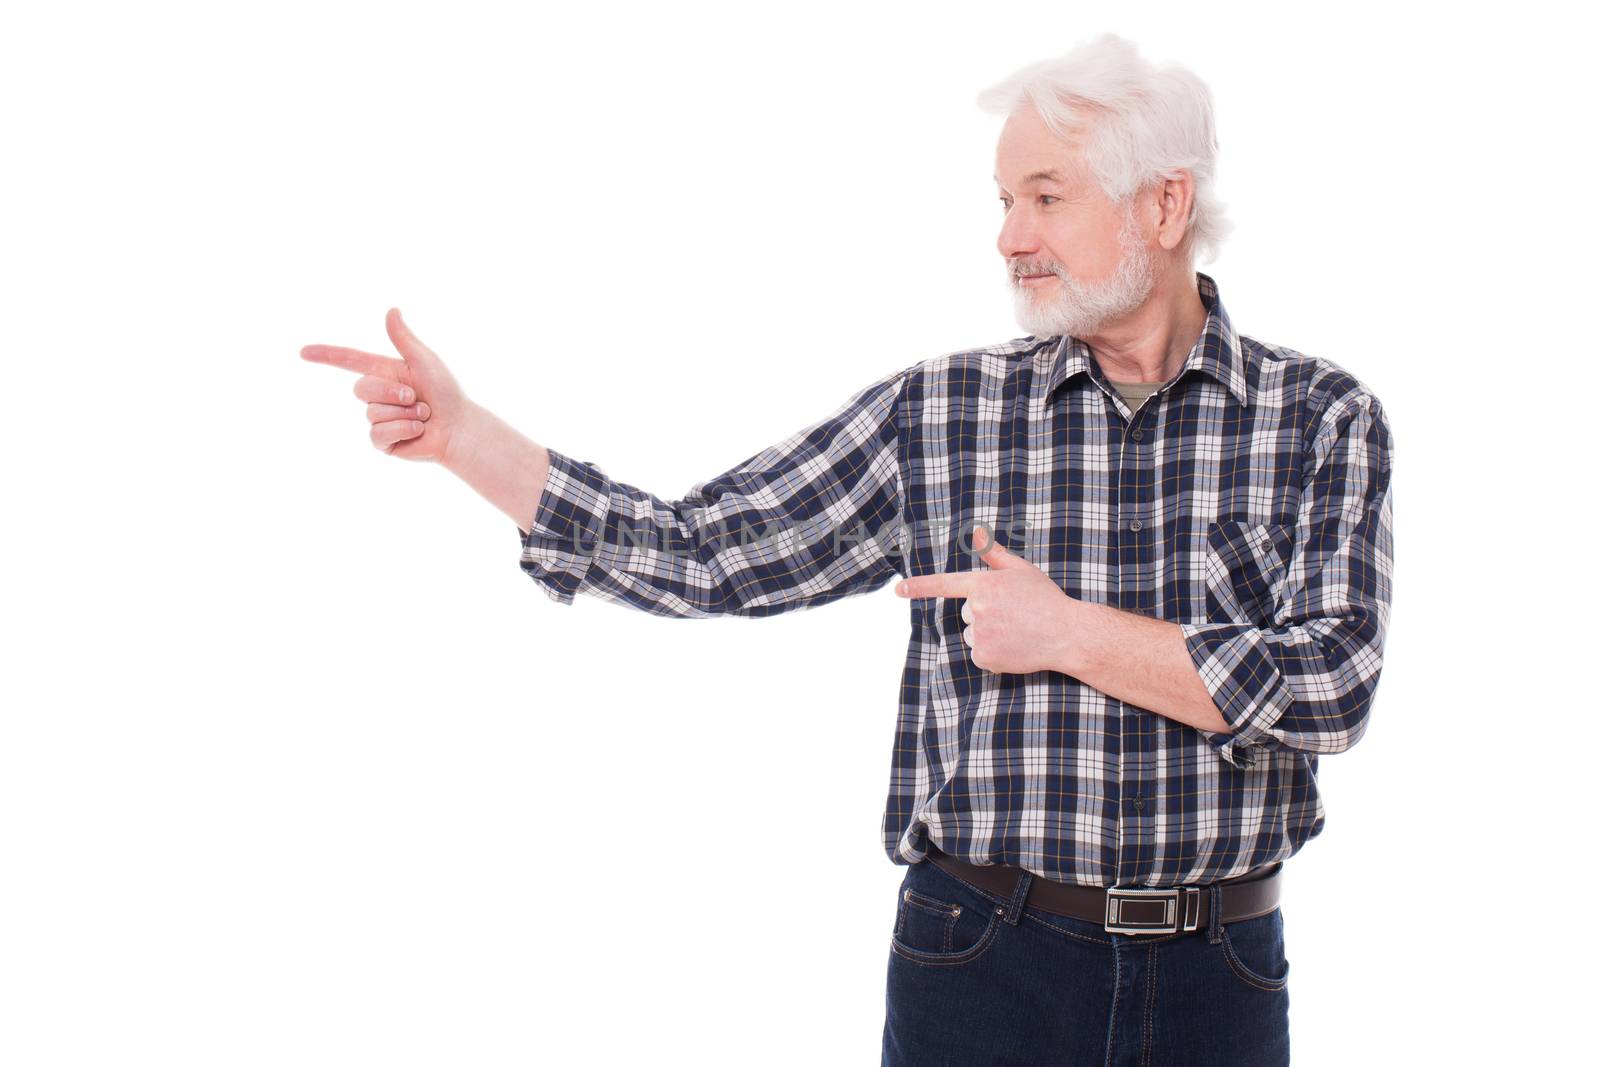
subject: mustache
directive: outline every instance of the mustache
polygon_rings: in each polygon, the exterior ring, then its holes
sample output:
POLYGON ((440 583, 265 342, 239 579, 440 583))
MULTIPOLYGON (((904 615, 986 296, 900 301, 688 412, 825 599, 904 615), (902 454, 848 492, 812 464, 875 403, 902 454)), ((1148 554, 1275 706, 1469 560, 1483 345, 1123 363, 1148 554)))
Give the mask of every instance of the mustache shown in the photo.
POLYGON ((1013 279, 1019 279, 1026 275, 1033 275, 1052 274, 1061 278, 1065 272, 1059 264, 1048 262, 1028 262, 1014 261, 1008 265, 1008 272, 1013 279))

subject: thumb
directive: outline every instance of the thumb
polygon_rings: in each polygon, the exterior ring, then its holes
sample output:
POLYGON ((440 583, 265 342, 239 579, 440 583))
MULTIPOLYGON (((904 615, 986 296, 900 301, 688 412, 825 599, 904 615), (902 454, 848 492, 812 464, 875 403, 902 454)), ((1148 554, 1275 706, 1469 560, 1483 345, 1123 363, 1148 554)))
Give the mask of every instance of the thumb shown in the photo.
POLYGON ((972 537, 973 549, 991 569, 1004 569, 1029 565, 1023 557, 1012 553, 993 539, 992 531, 979 523, 974 529, 972 537))
POLYGON ((402 318, 398 308, 390 308, 386 316, 386 328, 392 342, 405 360, 413 369, 437 373, 445 373, 443 361, 414 335, 402 318))

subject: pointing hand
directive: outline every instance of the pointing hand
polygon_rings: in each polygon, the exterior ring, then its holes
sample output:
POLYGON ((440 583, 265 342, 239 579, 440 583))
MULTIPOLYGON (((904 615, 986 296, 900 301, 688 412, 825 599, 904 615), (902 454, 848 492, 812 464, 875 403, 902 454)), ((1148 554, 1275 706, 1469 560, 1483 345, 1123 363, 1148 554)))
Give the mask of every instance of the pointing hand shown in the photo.
POLYGON ((966 624, 962 637, 970 648, 973 665, 994 673, 1021 673, 1057 669, 1065 660, 1073 642, 1073 610, 1080 602, 1066 595, 1053 579, 1025 559, 995 542, 987 527, 977 523, 972 532, 972 544, 987 568, 979 571, 930 574, 907 578, 898 584, 895 592, 905 598, 940 597, 965 599, 960 616, 966 624))
POLYGON ((459 448, 464 424, 474 407, 440 358, 411 332, 397 309, 391 307, 386 316, 386 330, 401 359, 343 347, 315 344, 304 346, 299 354, 308 361, 342 367, 360 374, 354 385, 354 395, 367 403, 370 442, 387 454, 414 460, 445 461, 453 440, 459 448))

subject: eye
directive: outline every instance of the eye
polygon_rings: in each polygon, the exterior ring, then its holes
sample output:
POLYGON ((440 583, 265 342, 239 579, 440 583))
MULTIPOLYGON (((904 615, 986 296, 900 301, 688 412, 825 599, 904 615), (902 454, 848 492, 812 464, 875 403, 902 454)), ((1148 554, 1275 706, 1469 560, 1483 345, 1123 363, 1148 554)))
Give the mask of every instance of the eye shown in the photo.
POLYGON ((1061 199, 1052 195, 1044 194, 1046 195, 1041 195, 1040 200, 1043 201, 1055 201, 1061 199))
POLYGON ((1001 196, 1000 201, 1005 208, 1009 209, 1011 203, 1009 199, 1001 196))

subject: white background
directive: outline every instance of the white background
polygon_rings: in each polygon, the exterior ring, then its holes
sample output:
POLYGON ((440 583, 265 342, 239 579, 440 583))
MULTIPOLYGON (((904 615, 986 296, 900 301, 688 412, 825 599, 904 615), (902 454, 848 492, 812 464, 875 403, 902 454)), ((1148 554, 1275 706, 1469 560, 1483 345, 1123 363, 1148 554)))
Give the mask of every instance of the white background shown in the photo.
POLYGON ((1397 573, 1386 664, 1370 730, 1356 750, 1323 760, 1327 828, 1286 866, 1285 917, 1296 1063, 1553 1062, 1577 1039, 1594 945, 1591 442, 1595 225, 1589 39, 1531 3, 1496 22, 1457 6, 1315 9, 1039 4, 465 6, 461 5, 33 5, 0 24, 5 476, 5 695, 0 746, 0 1060, 8 1064, 622 1064, 679 1052, 699 1063, 877 1063, 895 890, 903 874, 879 845, 908 607, 889 590, 774 619, 662 620, 588 598, 561 608, 521 573, 514 524, 441 469, 374 450, 350 373, 299 359, 309 341, 389 351, 382 315, 396 305, 477 399, 535 438, 668 499, 829 412, 867 381, 926 357, 1018 336, 995 247, 994 119, 973 98, 1009 71, 1109 29, 1194 69, 1214 89, 1221 147, 1220 192, 1238 228, 1211 272, 1240 331, 1345 365, 1382 399, 1394 428, 1397 573))

